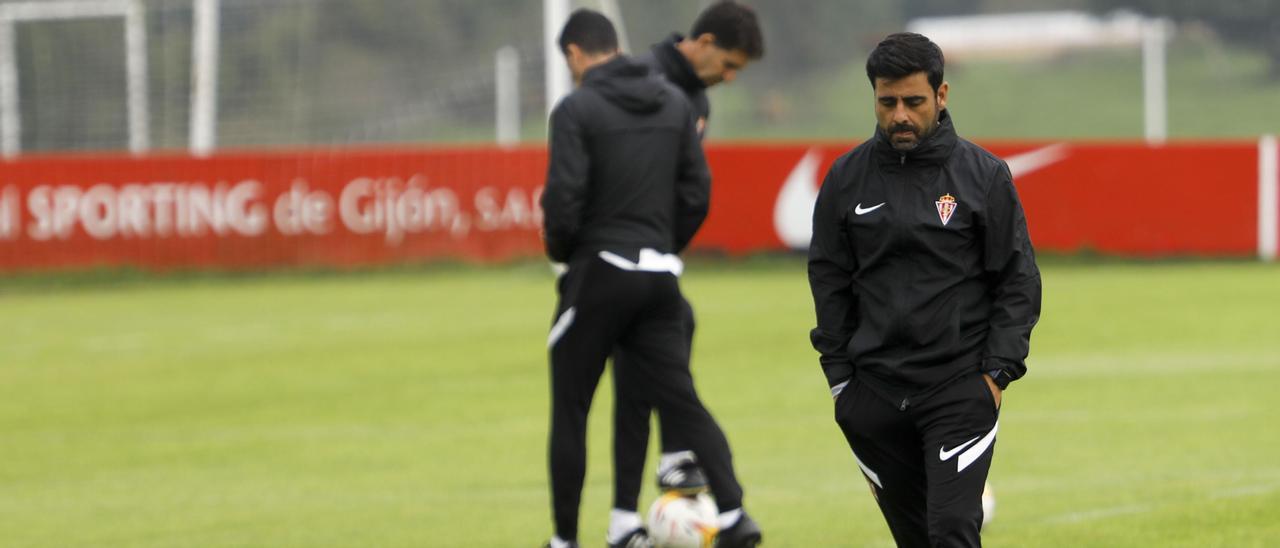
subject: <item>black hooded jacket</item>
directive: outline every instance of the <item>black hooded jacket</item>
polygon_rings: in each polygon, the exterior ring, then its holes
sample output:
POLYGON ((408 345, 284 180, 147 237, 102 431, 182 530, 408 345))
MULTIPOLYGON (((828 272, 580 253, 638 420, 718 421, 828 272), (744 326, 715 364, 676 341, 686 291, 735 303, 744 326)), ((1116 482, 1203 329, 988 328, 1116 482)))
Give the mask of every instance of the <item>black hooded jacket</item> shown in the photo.
POLYGON ((831 386, 855 377, 903 408, 963 373, 1000 369, 1013 380, 1024 374, 1030 334, 1040 314, 1041 284, 1023 212, 1008 167, 1002 160, 956 135, 949 112, 941 112, 938 128, 911 152, 894 151, 884 131, 836 160, 825 177, 815 208, 809 258, 809 276, 818 322, 810 337, 831 386))
POLYGON ((694 112, 678 90, 644 65, 620 55, 587 71, 580 87, 562 100, 551 113, 548 177, 540 202, 544 212, 544 235, 547 254, 553 261, 564 262, 602 250, 631 255, 646 247, 664 253, 681 252, 688 244, 708 213, 711 178, 696 133, 694 112))
POLYGON ((637 61, 646 64, 682 90, 694 108, 697 118, 703 122, 700 126, 700 135, 705 132, 705 127, 710 115, 710 107, 706 92, 707 86, 697 75, 693 66, 677 48, 677 44, 684 40, 684 36, 674 33, 664 41, 654 44, 648 52, 637 56, 637 61))

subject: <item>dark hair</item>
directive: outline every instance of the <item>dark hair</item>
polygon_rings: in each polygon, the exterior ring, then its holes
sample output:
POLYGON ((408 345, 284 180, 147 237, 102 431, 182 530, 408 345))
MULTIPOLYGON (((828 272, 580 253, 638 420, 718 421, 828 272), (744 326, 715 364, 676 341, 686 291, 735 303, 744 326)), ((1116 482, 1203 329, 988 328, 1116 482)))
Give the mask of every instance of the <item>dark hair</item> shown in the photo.
POLYGON ((726 50, 741 50, 751 59, 760 59, 764 53, 764 46, 762 34, 755 12, 752 8, 729 0, 725 0, 712 5, 702 12, 695 21, 690 32, 690 38, 695 39, 705 33, 711 33, 715 38, 715 45, 726 50))
POLYGON ((883 39, 869 55, 866 65, 866 73, 874 89, 877 77, 892 80, 897 80, 919 72, 926 72, 929 83, 936 92, 943 82, 945 59, 939 46, 923 35, 912 33, 895 33, 883 39))
POLYGON ((572 13, 565 24, 558 39, 558 43, 562 53, 568 53, 568 44, 576 44, 584 53, 591 54, 609 53, 618 50, 618 38, 614 27, 607 17, 598 12, 583 8, 579 8, 572 13))

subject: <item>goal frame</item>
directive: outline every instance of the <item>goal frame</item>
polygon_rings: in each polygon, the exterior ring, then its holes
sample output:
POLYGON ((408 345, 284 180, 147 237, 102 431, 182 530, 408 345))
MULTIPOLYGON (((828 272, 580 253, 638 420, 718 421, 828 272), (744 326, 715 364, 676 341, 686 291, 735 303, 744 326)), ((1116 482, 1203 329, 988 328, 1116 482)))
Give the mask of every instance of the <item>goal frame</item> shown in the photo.
POLYGON ((18 80, 16 42, 17 25, 21 23, 86 19, 106 19, 121 18, 125 24, 126 86, 129 151, 140 154, 150 149, 145 19, 144 9, 139 0, 58 0, 54 1, 32 1, 0 5, 0 154, 7 158, 17 157, 22 151, 21 134, 22 126, 18 80))

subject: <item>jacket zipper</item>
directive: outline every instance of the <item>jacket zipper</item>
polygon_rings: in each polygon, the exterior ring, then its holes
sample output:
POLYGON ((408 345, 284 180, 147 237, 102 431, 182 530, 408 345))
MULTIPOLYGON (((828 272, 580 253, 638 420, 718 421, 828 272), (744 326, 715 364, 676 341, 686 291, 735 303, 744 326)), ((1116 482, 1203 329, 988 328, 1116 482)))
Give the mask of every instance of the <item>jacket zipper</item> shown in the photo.
MULTIPOLYGON (((909 398, 904 397, 899 405, 899 411, 905 411, 909 405, 909 398)), ((905 166, 905 162, 907 154, 903 151, 900 155, 900 166, 905 166)), ((896 226, 895 228, 900 228, 900 226, 896 226)))

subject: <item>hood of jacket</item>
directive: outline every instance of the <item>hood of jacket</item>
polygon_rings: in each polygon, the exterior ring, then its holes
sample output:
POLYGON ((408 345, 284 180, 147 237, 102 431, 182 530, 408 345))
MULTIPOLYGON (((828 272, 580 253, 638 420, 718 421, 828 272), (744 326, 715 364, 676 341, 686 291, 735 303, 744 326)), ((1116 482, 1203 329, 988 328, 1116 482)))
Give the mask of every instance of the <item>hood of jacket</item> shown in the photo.
POLYGON ((875 136, 876 157, 880 163, 904 165, 908 163, 941 164, 949 157, 958 139, 948 110, 943 109, 939 115, 938 124, 934 131, 915 148, 909 151, 899 151, 893 148, 889 135, 877 124, 875 136))
POLYGON ((636 62, 625 55, 619 55, 586 71, 581 85, 596 92, 609 102, 627 111, 639 113, 657 112, 667 100, 667 90, 661 77, 651 72, 649 66, 636 62))

